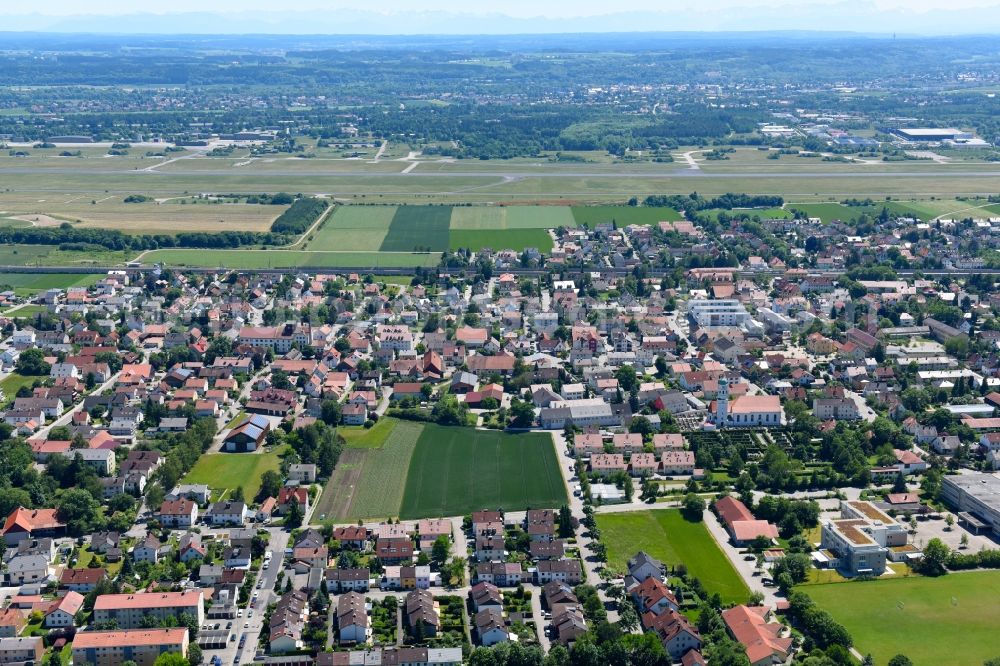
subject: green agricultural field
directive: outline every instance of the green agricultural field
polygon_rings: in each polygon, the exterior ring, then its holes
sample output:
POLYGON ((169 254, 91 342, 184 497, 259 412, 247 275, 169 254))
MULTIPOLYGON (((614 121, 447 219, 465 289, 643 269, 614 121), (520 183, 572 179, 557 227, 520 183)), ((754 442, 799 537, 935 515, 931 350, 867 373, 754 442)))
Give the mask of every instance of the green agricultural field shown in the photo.
POLYGON ((282 268, 295 267, 322 268, 355 267, 427 267, 436 266, 440 260, 440 253, 378 252, 323 252, 280 250, 247 250, 172 249, 150 251, 140 255, 143 263, 161 262, 172 267, 193 267, 245 269, 282 268))
POLYGON ((233 490, 242 485, 247 501, 252 501, 260 488, 261 478, 264 472, 269 470, 278 471, 281 463, 279 454, 277 450, 263 453, 214 453, 202 455, 194 466, 183 479, 184 484, 205 484, 214 490, 233 490))
POLYGON ((307 242, 304 249, 315 251, 377 251, 381 246, 389 229, 396 211, 396 206, 340 206, 332 216, 312 235, 313 239, 307 242))
POLYGON ((447 249, 449 244, 449 232, 452 210, 451 206, 400 206, 395 213, 386 235, 379 249, 384 252, 410 252, 418 249, 422 251, 428 250, 439 251, 447 249))
POLYGON ((572 210, 566 206, 507 206, 506 229, 552 229, 560 227, 573 227, 577 226, 572 210))
POLYGON ((507 228, 507 215, 508 211, 507 207, 487 206, 455 206, 452 211, 450 226, 451 231, 462 230, 501 230, 507 228))
POLYGON ((86 287, 95 284, 104 276, 100 274, 69 274, 47 273, 1 273, 0 278, 0 286, 13 288, 18 296, 29 296, 51 288, 67 289, 71 287, 86 287))
POLYGON ((802 589, 821 607, 847 628, 853 638, 855 647, 863 654, 871 653, 878 664, 884 664, 896 654, 906 654, 916 666, 934 666, 940 664, 978 664, 1000 655, 1000 644, 997 640, 996 619, 1000 614, 1000 571, 976 571, 951 574, 936 578, 916 577, 871 581, 811 585, 802 589))
POLYGON ((314 514, 329 523, 346 522, 361 519, 383 519, 399 515, 410 462, 418 440, 423 430, 423 424, 391 419, 381 419, 378 425, 365 433, 355 437, 352 431, 342 428, 338 430, 348 441, 332 477, 326 486, 314 514))
POLYGON ((450 235, 450 250, 456 250, 464 248, 474 251, 478 251, 484 248, 490 248, 494 250, 510 249, 520 251, 530 247, 536 248, 543 253, 551 252, 553 245, 553 239, 545 229, 517 229, 511 230, 488 231, 484 230, 451 230, 450 235))
POLYGON ((619 570, 626 570, 626 561, 641 549, 668 565, 684 564, 691 575, 699 578, 709 593, 719 593, 724 603, 746 603, 750 591, 704 524, 686 521, 678 509, 596 514, 602 542, 607 548, 609 565, 619 570))
POLYGON ((487 507, 521 511, 527 507, 556 508, 567 502, 566 489, 558 468, 558 461, 551 436, 545 433, 512 434, 426 424, 410 463, 400 517, 407 519, 429 517, 463 515, 487 507))
POLYGON ((572 213, 578 225, 592 227, 598 224, 614 221, 619 228, 633 224, 642 225, 654 225, 661 221, 678 221, 683 219, 679 212, 671 208, 663 207, 600 206, 573 206, 572 213))

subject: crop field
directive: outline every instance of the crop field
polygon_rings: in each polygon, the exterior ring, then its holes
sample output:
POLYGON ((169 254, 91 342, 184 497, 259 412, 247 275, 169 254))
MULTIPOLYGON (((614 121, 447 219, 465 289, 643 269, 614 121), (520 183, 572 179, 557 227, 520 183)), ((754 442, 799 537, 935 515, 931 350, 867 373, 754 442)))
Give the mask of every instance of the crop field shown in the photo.
POLYGON ((452 210, 450 206, 400 206, 395 212, 387 233, 379 249, 383 251, 408 252, 415 251, 441 251, 449 248, 449 232, 452 210))
POLYGON ((709 593, 719 593, 724 603, 746 603, 750 591, 703 523, 687 521, 677 509, 596 514, 602 542, 607 548, 609 566, 625 571, 627 560, 641 550, 669 565, 684 564, 691 575, 699 578, 709 593))
POLYGON ((191 484, 205 484, 214 490, 234 490, 241 485, 248 501, 253 500, 260 488, 261 478, 264 472, 269 470, 278 471, 281 462, 278 450, 262 453, 212 453, 202 455, 184 478, 182 483, 191 484))
POLYGON ((546 229, 562 227, 576 227, 577 223, 571 209, 565 206, 507 206, 506 229, 546 229))
POLYGON ((18 296, 29 296, 45 290, 54 288, 65 289, 72 287, 84 287, 96 284, 103 276, 99 274, 69 274, 47 273, 0 273, 0 287, 12 287, 18 296))
POLYGON ((567 497, 551 436, 544 433, 511 434, 426 424, 410 463, 400 517, 407 519, 430 517, 463 515, 484 507, 520 510, 530 507, 541 508, 556 508, 566 503, 567 497))
POLYGON ((913 577, 872 581, 811 585, 802 589, 821 607, 826 610, 849 631, 859 652, 872 654, 876 663, 887 663, 895 654, 906 654, 916 666, 931 666, 939 664, 979 664, 1000 654, 1000 646, 996 638, 996 619, 1000 614, 1000 571, 973 571, 937 577, 913 577), (951 641, 946 637, 961 637, 951 641))
POLYGON ((507 228, 508 209, 504 207, 486 206, 455 206, 452 211, 450 226, 452 233, 456 231, 487 230, 497 231, 507 228))
POLYGON ((452 230, 450 234, 450 249, 455 250, 463 248, 476 251, 486 248, 497 250, 508 249, 521 250, 534 247, 543 253, 551 252, 553 245, 553 239, 545 229, 517 229, 492 231, 484 230, 452 230))
POLYGON ((419 423, 382 418, 376 426, 363 433, 343 428, 339 430, 348 443, 329 482, 325 488, 315 512, 316 516, 326 516, 322 520, 332 523, 352 521, 359 519, 387 518, 399 515, 408 471, 412 455, 424 426, 419 423))
POLYGON ((142 254, 139 260, 145 263, 161 262, 171 267, 192 267, 244 269, 284 268, 291 267, 326 268, 351 267, 402 267, 435 266, 440 260, 440 253, 378 252, 335 252, 279 250, 259 250, 175 249, 150 251, 142 254))
POLYGON ((618 227, 622 227, 634 224, 639 225, 654 225, 661 221, 678 221, 683 219, 679 212, 671 208, 663 207, 598 206, 574 206, 571 211, 578 225, 592 227, 600 224, 614 221, 618 227))
POLYGON ((313 239, 307 242, 303 249, 317 251, 377 251, 382 245, 397 210, 395 206, 340 206, 333 214, 313 235, 313 239))

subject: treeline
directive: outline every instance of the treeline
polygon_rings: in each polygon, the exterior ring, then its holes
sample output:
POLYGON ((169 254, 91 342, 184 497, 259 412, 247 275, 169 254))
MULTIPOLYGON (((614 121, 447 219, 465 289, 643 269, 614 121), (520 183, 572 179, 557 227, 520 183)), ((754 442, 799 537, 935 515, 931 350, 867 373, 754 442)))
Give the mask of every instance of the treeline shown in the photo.
POLYGON ((270 232, 226 231, 213 233, 201 232, 181 232, 173 235, 161 234, 125 234, 118 230, 104 229, 76 228, 66 222, 57 227, 0 228, 0 244, 57 245, 63 250, 87 250, 99 248, 110 250, 149 250, 163 248, 233 248, 251 245, 283 245, 291 241, 291 237, 278 233, 270 232))
POLYGON ((676 210, 693 211, 712 209, 720 209, 731 210, 735 208, 765 208, 780 207, 784 205, 784 201, 781 196, 769 195, 757 195, 728 193, 707 199, 695 192, 687 196, 679 195, 650 195, 644 199, 643 205, 650 207, 670 207, 676 210))
POLYGON ((273 222, 271 228, 271 233, 302 234, 326 211, 329 205, 326 200, 309 197, 303 197, 298 199, 273 222))

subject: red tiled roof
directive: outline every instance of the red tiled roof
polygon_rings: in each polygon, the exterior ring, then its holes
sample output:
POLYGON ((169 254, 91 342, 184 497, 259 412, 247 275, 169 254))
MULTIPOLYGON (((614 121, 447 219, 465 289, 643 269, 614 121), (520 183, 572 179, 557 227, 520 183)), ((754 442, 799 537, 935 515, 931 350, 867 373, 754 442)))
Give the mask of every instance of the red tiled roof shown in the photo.
POLYGON ((139 629, 116 631, 95 631, 77 632, 73 642, 73 649, 86 649, 125 646, 149 646, 182 644, 185 640, 187 633, 187 628, 167 628, 163 629, 139 629))
POLYGON ((54 529, 66 526, 57 519, 57 509, 27 509, 20 507, 12 511, 7 518, 3 528, 3 535, 16 528, 29 532, 42 529, 54 529))

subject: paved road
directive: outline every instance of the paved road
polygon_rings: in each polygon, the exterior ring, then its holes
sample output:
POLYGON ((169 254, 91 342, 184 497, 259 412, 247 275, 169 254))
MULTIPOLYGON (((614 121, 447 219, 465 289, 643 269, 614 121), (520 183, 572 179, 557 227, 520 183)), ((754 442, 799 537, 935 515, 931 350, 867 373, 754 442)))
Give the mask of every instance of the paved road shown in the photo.
MULTIPOLYGON (((46 439, 52 428, 70 424, 73 414, 80 412, 83 409, 84 401, 81 397, 81 400, 66 411, 50 424, 41 428, 30 437, 33 439, 46 439)), ((120 374, 120 372, 113 375, 112 377, 89 393, 88 395, 100 395, 105 391, 113 387, 120 374)))
MULTIPOLYGON (((258 571, 258 580, 263 580, 263 587, 253 590, 260 595, 255 603, 252 599, 247 609, 242 612, 242 617, 233 618, 233 632, 236 637, 236 641, 228 641, 225 650, 204 650, 206 664, 216 653, 221 659, 224 666, 228 666, 235 663, 242 664, 252 663, 255 656, 263 621, 264 612, 268 604, 281 595, 273 590, 278 574, 283 568, 284 551, 289 541, 289 533, 279 528, 267 528, 270 535, 268 551, 272 553, 272 560, 269 569, 258 571), (239 648, 239 642, 242 635, 247 635, 243 649, 239 648), (253 617, 247 615, 252 609, 253 617)), ((212 624, 219 621, 224 625, 229 620, 211 620, 212 624)))

